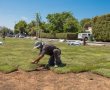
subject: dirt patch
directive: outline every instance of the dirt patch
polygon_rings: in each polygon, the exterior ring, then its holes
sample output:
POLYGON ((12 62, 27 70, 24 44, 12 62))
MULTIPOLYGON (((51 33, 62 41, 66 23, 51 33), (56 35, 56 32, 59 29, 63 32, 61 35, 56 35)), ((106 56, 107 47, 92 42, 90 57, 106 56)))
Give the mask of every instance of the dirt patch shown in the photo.
POLYGON ((6 74, 0 73, 0 90, 110 90, 110 79, 108 78, 107 78, 94 74, 88 72, 75 74, 75 73, 62 74, 58 74, 51 72, 53 71, 47 70, 49 71, 38 71, 28 72, 18 71, 8 74, 6 74))

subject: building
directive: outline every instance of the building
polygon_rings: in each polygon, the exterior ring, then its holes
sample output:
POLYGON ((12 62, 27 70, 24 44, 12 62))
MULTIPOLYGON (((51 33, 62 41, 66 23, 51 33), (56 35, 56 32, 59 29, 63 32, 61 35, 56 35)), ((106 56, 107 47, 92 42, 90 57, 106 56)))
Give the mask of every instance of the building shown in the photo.
POLYGON ((92 34, 92 27, 88 27, 87 31, 86 29, 85 32, 92 34))

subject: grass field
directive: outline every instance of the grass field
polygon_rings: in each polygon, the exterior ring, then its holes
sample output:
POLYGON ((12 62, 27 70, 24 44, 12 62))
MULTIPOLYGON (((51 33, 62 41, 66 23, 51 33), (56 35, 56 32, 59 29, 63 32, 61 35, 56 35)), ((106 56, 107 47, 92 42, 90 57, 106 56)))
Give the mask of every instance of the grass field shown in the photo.
MULTIPOLYGON (((57 68, 51 68, 51 70, 57 73, 65 73, 72 72, 76 73, 83 72, 91 72, 95 73, 108 77, 110 77, 110 46, 69 46, 65 43, 60 43, 52 42, 52 44, 54 44, 59 47, 62 51, 62 59, 63 63, 66 63, 66 66, 57 68)), ((33 50, 33 46, 35 41, 30 39, 23 39, 7 38, 4 43, 4 45, 1 45, 0 48, 0 70, 1 72, 8 73, 19 69, 21 70, 28 71, 32 71, 36 69, 38 67, 36 66, 38 65, 29 63, 37 56, 39 51, 36 49, 33 50)), ((47 63, 49 56, 45 56, 39 63, 40 64, 47 64, 47 63)))

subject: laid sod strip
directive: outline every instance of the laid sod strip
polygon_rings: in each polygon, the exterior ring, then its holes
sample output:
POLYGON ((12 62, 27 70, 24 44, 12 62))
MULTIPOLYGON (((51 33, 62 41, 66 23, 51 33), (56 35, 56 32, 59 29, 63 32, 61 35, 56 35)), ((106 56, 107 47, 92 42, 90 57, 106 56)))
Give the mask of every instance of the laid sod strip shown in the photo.
POLYGON ((61 74, 66 73, 75 72, 73 73, 85 72, 89 70, 89 68, 84 66, 79 66, 75 65, 77 66, 68 66, 55 68, 51 68, 51 70, 55 72, 61 74))
MULTIPOLYGON (((60 74, 60 73, 64 74, 62 73, 68 73, 73 72, 74 73, 85 72, 92 71, 97 70, 101 68, 108 68, 109 71, 110 69, 110 63, 101 63, 97 64, 93 64, 92 66, 92 64, 78 65, 79 64, 75 65, 76 64, 72 65, 68 65, 63 67, 54 68, 53 66, 51 69, 53 71, 60 74)), ((96 71, 96 72, 97 72, 98 71, 96 71)))
POLYGON ((17 70, 17 67, 16 67, 6 64, 2 65, 0 65, 0 71, 4 73, 9 73, 17 70))
POLYGON ((105 68, 110 69, 110 62, 101 63, 103 62, 96 64, 95 65, 95 66, 101 68, 105 68))
MULTIPOLYGON (((99 74, 105 76, 110 77, 110 73, 109 75, 110 69, 110 46, 75 46, 71 46, 66 44, 68 43, 50 42, 48 43, 53 44, 61 49, 62 52, 61 57, 62 62, 66 64, 67 65, 60 67, 56 68, 52 67, 50 70, 57 73, 70 73, 72 72, 76 73, 92 71, 98 73, 100 72, 102 74, 99 74), (100 68, 104 68, 102 69, 100 71, 100 68), (104 73, 105 71, 107 74, 107 75, 104 73)), ((8 73, 14 71, 18 69, 18 70, 29 71, 39 70, 39 65, 44 64, 44 65, 48 63, 49 56, 45 55, 45 57, 37 64, 40 64, 38 65, 29 63, 32 62, 36 57, 39 54, 39 50, 37 49, 33 49, 33 47, 35 42, 36 41, 31 39, 11 38, 6 38, 5 43, 3 46, 0 46, 0 72, 3 72, 8 73)))
POLYGON ((36 70, 38 66, 37 65, 37 64, 26 63, 26 64, 21 65, 17 68, 22 70, 28 72, 36 70))
POLYGON ((104 76, 110 78, 110 69, 100 68, 98 69, 92 70, 91 72, 104 76))

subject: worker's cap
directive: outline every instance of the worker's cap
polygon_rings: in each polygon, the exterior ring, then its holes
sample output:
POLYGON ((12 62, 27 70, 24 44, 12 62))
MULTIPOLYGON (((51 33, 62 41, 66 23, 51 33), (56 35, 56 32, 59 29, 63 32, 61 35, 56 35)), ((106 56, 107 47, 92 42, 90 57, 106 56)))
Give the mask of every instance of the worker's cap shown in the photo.
POLYGON ((35 41, 35 47, 38 48, 42 47, 44 44, 45 43, 41 41, 37 41, 36 43, 35 41))

